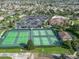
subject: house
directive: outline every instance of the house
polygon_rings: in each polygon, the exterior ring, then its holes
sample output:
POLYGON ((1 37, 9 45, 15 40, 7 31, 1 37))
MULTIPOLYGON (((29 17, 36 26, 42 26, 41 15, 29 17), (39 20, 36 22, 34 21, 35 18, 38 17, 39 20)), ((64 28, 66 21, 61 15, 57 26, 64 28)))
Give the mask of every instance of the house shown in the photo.
POLYGON ((49 25, 67 25, 69 21, 68 18, 61 16, 54 16, 48 21, 49 25))
POLYGON ((71 35, 67 32, 63 31, 59 32, 58 33, 59 37, 64 41, 71 40, 72 40, 72 39, 71 35))
POLYGON ((4 17, 2 16, 0 16, 0 21, 4 19, 4 17))

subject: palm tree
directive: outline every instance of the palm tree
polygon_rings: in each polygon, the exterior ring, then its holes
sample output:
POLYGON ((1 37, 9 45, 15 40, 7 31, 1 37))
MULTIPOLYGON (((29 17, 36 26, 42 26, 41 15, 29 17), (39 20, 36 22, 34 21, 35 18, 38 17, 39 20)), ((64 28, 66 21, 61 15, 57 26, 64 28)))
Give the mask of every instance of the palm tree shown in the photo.
POLYGON ((13 23, 10 19, 8 25, 9 28, 13 28, 13 23))

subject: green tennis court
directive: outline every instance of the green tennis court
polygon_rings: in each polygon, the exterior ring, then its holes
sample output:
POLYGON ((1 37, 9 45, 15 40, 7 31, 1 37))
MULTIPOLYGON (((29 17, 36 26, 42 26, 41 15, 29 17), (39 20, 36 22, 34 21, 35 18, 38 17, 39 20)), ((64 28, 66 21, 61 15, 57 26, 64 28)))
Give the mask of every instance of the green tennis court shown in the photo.
POLYGON ((40 46, 41 44, 40 39, 37 37, 36 36, 33 40, 33 42, 36 46, 40 46))
POLYGON ((32 31, 31 35, 32 33, 31 37, 34 38, 32 40, 35 46, 41 46, 39 45, 43 46, 47 46, 60 45, 60 42, 57 38, 55 34, 55 32, 50 29, 32 29, 31 33, 32 31))
POLYGON ((42 44, 45 45, 50 45, 50 44, 47 38, 46 37, 42 37, 42 44))
POLYGON ((18 32, 9 32, 5 38, 5 40, 1 43, 4 44, 13 44, 14 40, 16 39, 17 33, 18 32))
POLYGON ((2 43, 1 43, 0 47, 1 45, 4 46, 8 47, 11 46, 18 46, 22 43, 27 44, 29 37, 28 39, 29 35, 29 31, 27 30, 11 30, 7 32, 3 35, 2 43))
POLYGON ((17 43, 20 43, 18 44, 23 43, 27 43, 29 38, 28 39, 29 35, 28 34, 30 33, 27 32, 20 32, 19 34, 17 43))
POLYGON ((14 29, 12 30, 11 30, 3 34, 5 35, 2 36, 2 40, 1 45, 4 46, 19 46, 21 43, 26 44, 27 44, 28 40, 30 40, 31 39, 34 45, 37 46, 49 46, 56 45, 60 45, 60 43, 55 34, 54 31, 53 31, 50 29, 14 29))

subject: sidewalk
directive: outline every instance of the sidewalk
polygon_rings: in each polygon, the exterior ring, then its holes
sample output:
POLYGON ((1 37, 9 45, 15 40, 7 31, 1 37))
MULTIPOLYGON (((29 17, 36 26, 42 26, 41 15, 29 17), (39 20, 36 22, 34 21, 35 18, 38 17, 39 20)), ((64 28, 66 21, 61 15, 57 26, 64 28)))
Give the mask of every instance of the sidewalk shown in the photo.
POLYGON ((30 53, 0 53, 0 56, 4 57, 8 56, 13 58, 11 59, 29 59, 27 58, 31 59, 34 59, 34 55, 30 53))

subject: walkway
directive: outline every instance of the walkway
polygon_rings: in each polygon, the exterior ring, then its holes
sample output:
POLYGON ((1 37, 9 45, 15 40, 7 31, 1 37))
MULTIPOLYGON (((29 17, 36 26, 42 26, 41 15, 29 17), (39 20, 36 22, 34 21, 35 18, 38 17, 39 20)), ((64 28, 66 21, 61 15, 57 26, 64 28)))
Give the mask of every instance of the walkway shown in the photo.
POLYGON ((34 54, 30 53, 0 53, 0 56, 3 57, 7 57, 8 56, 13 58, 11 59, 34 59, 34 54))

